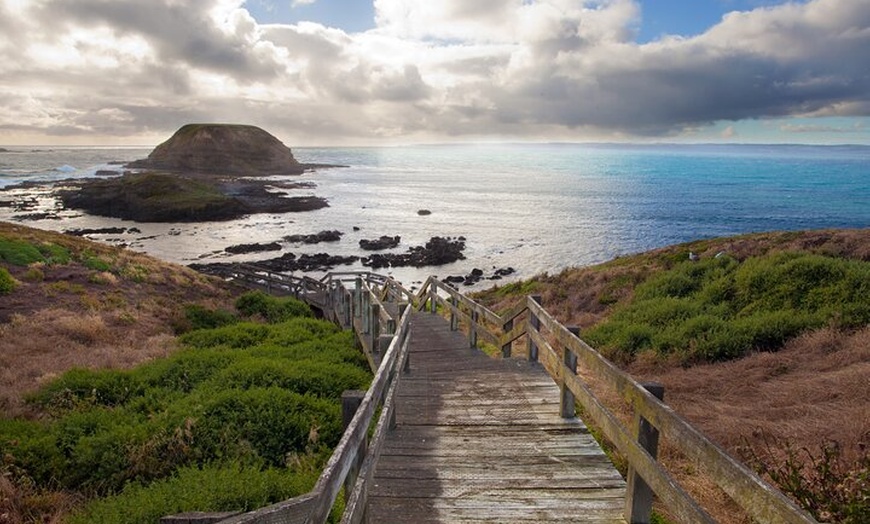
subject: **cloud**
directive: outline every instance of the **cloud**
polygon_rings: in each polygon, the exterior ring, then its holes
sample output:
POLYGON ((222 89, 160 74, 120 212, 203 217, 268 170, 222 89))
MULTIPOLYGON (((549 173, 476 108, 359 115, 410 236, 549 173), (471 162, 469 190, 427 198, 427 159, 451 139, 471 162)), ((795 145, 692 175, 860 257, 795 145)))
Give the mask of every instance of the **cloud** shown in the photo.
POLYGON ((797 116, 870 116, 870 77, 867 73, 866 49, 870 49, 870 3, 850 0, 816 0, 772 6, 726 16, 720 23, 694 38, 669 36, 641 45, 634 40, 643 15, 639 2, 628 0, 441 0, 374 0, 377 28, 352 34, 315 23, 259 25, 240 0, 39 0, 0 1, 0 141, 22 132, 94 138, 167 135, 189 121, 239 121, 262 126, 294 143, 344 143, 435 140, 474 137, 577 139, 609 137, 667 137, 722 121, 797 116))
POLYGON ((860 122, 856 122, 855 124, 844 126, 821 125, 807 124, 784 124, 779 127, 780 131, 788 133, 862 133, 866 131, 866 126, 860 122))
POLYGON ((294 0, 290 3, 292 8, 296 8, 301 6, 305 6, 314 4, 318 0, 294 0))

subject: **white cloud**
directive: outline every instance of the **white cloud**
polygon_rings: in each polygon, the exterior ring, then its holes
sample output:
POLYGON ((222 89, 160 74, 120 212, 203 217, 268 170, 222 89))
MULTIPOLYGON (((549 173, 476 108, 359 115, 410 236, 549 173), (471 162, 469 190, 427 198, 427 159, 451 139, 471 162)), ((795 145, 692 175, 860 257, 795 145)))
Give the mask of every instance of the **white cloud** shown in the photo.
POLYGON ((72 134, 123 136, 168 134, 188 120, 241 121, 260 125, 296 144, 301 139, 316 143, 376 142, 381 139, 413 141, 461 137, 549 138, 558 139, 673 135, 720 121, 789 116, 870 115, 870 79, 867 75, 866 49, 870 48, 870 3, 845 0, 817 0, 728 15, 721 23, 695 38, 672 37, 642 45, 633 41, 642 13, 636 0, 441 0, 375 0, 377 28, 354 35, 318 24, 259 25, 239 0, 182 1, 178 0, 34 0, 0 1, 0 141, 17 133, 72 134))

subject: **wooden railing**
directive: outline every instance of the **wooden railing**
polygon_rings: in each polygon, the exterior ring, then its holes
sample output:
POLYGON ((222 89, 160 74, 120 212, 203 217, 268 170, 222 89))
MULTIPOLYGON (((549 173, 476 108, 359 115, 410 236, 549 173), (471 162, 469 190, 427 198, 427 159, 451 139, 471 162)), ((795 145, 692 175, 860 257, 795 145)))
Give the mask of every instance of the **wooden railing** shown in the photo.
POLYGON ((434 312, 440 309, 449 317, 453 330, 461 321, 467 331, 470 345, 477 345, 480 338, 501 348, 502 357, 511 357, 516 344, 524 339, 528 360, 540 362, 563 391, 559 410, 564 418, 575 416, 575 401, 629 464, 628 487, 625 515, 626 521, 632 523, 649 522, 653 494, 659 498, 677 520, 688 523, 711 523, 715 522, 655 459, 658 439, 667 440, 690 460, 756 521, 766 523, 817 523, 814 519, 781 493, 700 433, 662 401, 663 390, 660 386, 639 384, 579 338, 579 329, 566 327, 557 321, 542 307, 540 296, 530 296, 512 310, 502 315, 496 314, 437 279, 430 278, 419 292, 419 308, 434 312), (578 364, 634 410, 634 423, 629 428, 603 403, 577 373, 578 364))

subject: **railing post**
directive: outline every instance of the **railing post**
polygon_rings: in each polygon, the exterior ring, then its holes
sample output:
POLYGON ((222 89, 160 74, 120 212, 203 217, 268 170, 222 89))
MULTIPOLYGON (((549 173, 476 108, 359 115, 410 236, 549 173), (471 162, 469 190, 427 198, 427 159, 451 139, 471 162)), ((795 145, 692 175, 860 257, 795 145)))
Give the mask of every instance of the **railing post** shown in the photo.
MULTIPOLYGON (((561 390, 560 403, 560 412, 562 418, 573 418, 576 416, 575 405, 575 398, 573 392, 568 388, 564 377, 562 377, 560 385, 561 390)), ((569 347, 563 347, 563 363, 566 369, 563 369, 563 372, 577 375, 577 356, 569 347)), ((580 327, 568 327, 568 331, 579 338, 580 327)))
POLYGON ((366 290, 361 293, 361 309, 363 329, 363 334, 369 334, 371 331, 371 320, 370 313, 371 315, 370 296, 366 290))
MULTIPOLYGON (((343 430, 347 430, 357 410, 361 404, 366 393, 365 391, 355 390, 347 390, 342 393, 341 401, 343 430)), ((367 439, 363 438, 361 442, 360 447, 357 451, 357 455, 344 482, 345 501, 347 501, 352 492, 358 476, 359 472, 367 451, 367 439)))
POLYGON ((372 351, 375 352, 379 350, 380 322, 380 304, 372 304, 370 308, 371 314, 370 330, 371 334, 371 343, 372 351))
MULTIPOLYGON (((626 521, 630 524, 649 524, 651 520, 651 513, 654 494, 651 489, 630 465, 629 467, 625 512, 626 521)), ((635 421, 638 442, 650 455, 653 459, 657 459, 657 451, 659 431, 642 416, 635 414, 635 421)), ((663 400, 664 392, 664 386, 657 383, 647 383, 641 385, 659 400, 663 400)))
POLYGON ((471 321, 470 321, 468 337, 469 341, 469 347, 473 348, 477 347, 478 334, 477 331, 479 315, 479 312, 473 309, 472 308, 471 315, 471 321))
POLYGON ((458 307, 458 302, 455 296, 451 296, 449 300, 451 305, 450 318, 450 330, 455 332, 458 328, 458 321, 456 313, 454 308, 458 307))
MULTIPOLYGON (((512 348, 513 342, 509 342, 504 344, 501 349, 503 358, 511 358, 512 348)), ((502 326, 503 333, 509 333, 513 329, 515 320, 511 319, 502 326)))
POLYGON ((349 292, 342 287, 341 292, 342 300, 344 311, 345 326, 352 328, 352 297, 349 297, 349 292))
MULTIPOLYGON (((528 339, 528 360, 532 362, 538 362, 538 347, 534 342, 530 332, 528 339)), ((539 331, 540 327, 540 320, 529 309, 529 330, 531 333, 532 330, 539 331)), ((542 297, 539 295, 531 295, 528 300, 531 300, 540 305, 542 304, 542 297)))
POLYGON ((355 284, 353 300, 353 314, 354 318, 360 318, 362 309, 362 280, 359 276, 355 280, 355 284))
POLYGON ((430 293, 429 291, 430 299, 430 312, 434 315, 437 311, 437 288, 436 284, 432 283, 430 285, 430 293))

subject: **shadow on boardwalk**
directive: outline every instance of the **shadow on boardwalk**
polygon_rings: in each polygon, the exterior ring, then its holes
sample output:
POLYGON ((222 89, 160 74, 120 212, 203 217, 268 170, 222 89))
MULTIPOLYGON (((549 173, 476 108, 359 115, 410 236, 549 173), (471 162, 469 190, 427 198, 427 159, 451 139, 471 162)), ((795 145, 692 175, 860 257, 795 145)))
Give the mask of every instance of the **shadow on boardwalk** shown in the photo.
POLYGON ((415 312, 411 320, 410 373, 402 376, 398 392, 397 428, 389 434, 376 469, 366 512, 370 522, 623 522, 625 483, 579 419, 562 419, 559 414, 560 390, 540 365, 517 359, 496 360, 469 346, 467 338, 449 329, 449 323, 437 315, 415 312))

